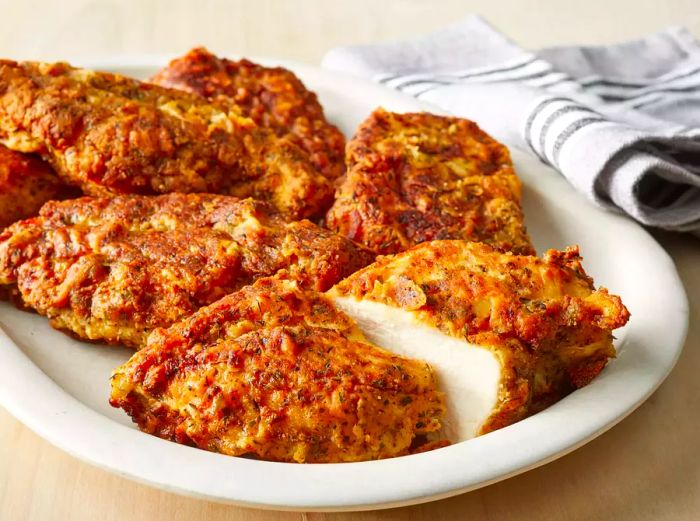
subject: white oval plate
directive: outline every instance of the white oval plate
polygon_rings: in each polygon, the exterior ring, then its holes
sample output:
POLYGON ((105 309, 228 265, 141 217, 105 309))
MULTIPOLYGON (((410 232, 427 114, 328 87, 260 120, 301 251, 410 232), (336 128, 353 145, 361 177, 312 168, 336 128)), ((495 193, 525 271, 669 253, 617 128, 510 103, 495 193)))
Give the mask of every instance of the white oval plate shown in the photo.
MULTIPOLYGON (((130 350, 82 343, 51 329, 45 318, 16 310, 7 303, 0 303, 0 401, 0 403, 28 427, 58 447, 83 460, 129 478, 181 494, 259 508, 333 511, 394 507, 445 498, 495 482, 547 463, 577 448, 616 424, 644 401, 668 375, 682 349, 688 322, 687 299, 671 258, 642 228, 626 218, 595 208, 571 188, 557 173, 514 149, 513 159, 524 186, 524 204, 527 224, 539 252, 572 244, 580 244, 586 270, 602 285, 621 296, 633 315, 628 325, 617 333, 618 355, 594 382, 539 414, 499 431, 431 452, 380 461, 339 464, 283 464, 226 456, 171 443, 137 431, 125 413, 108 406, 110 370, 128 358, 130 350)), ((430 106, 383 87, 334 72, 286 62, 318 94, 329 116, 348 136, 377 105, 396 111, 432 110, 430 106)), ((150 76, 166 60, 145 57, 129 60, 110 60, 86 65, 142 78, 150 76)))

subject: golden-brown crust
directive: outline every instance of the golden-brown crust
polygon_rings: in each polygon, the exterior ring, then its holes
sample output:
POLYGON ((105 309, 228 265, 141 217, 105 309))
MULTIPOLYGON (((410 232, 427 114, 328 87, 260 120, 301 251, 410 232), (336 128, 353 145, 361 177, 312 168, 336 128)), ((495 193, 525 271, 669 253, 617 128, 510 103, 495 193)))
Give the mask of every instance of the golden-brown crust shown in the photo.
POLYGON ((307 153, 287 138, 280 138, 241 115, 237 107, 223 99, 214 104, 196 95, 141 82, 113 74, 76 69, 64 64, 0 61, 0 141, 13 150, 40 153, 65 181, 80 187, 86 194, 101 196, 130 193, 149 194, 176 192, 209 192, 269 200, 292 218, 316 216, 328 206, 333 190, 332 183, 317 171, 310 161, 307 153))
POLYGON ((139 347, 152 328, 167 326, 232 291, 263 277, 282 272, 306 287, 323 290, 372 261, 373 255, 350 241, 308 221, 287 222, 263 202, 205 194, 170 194, 161 196, 122 196, 110 199, 88 197, 64 202, 51 202, 43 207, 38 217, 16 223, 0 234, 0 284, 15 287, 26 304, 50 318, 55 327, 74 331, 79 337, 139 347))
POLYGON ((68 188, 55 174, 49 165, 37 157, 16 152, 0 145, 0 230, 14 222, 37 214, 42 205, 51 199, 62 199, 73 195, 77 195, 76 190, 68 188))
POLYGON ((324 296, 312 291, 301 291, 296 283, 273 278, 261 280, 205 308, 167 330, 157 330, 149 339, 148 346, 134 355, 127 363, 116 369, 112 377, 111 405, 124 408, 143 431, 171 440, 230 455, 253 455, 267 460, 295 462, 341 462, 385 458, 409 453, 413 439, 438 430, 445 411, 442 393, 438 392, 434 373, 427 364, 391 354, 363 342, 352 321, 333 306, 324 296))
POLYGON ((520 183, 515 174, 507 148, 490 137, 471 121, 425 113, 397 114, 378 109, 360 125, 356 134, 348 143, 346 157, 348 171, 336 193, 336 201, 327 214, 326 222, 328 227, 383 254, 400 252, 415 244, 430 240, 457 239, 484 242, 501 250, 522 254, 535 253, 524 226, 520 200, 520 183))
POLYGON ((258 125, 271 129, 278 136, 287 136, 310 154, 312 164, 329 179, 335 179, 344 173, 344 160, 345 140, 341 132, 326 120, 323 110, 314 93, 308 90, 294 73, 281 67, 265 67, 245 59, 234 61, 218 57, 203 48, 195 48, 183 56, 172 61, 152 78, 153 83, 166 87, 184 90, 210 99, 225 96, 232 99, 244 115, 254 120, 258 125))
POLYGON ((500 253, 483 244, 460 241, 435 241, 422 244, 395 256, 378 257, 377 261, 340 282, 328 293, 332 296, 348 296, 360 300, 369 300, 411 311, 420 320, 451 336, 490 348, 500 359, 503 370, 498 408, 481 430, 487 432, 505 426, 554 402, 575 388, 585 385, 600 372, 615 353, 612 343, 612 330, 624 326, 630 315, 618 296, 611 295, 604 289, 595 289, 592 281, 583 270, 577 247, 560 252, 551 249, 541 258, 500 253))

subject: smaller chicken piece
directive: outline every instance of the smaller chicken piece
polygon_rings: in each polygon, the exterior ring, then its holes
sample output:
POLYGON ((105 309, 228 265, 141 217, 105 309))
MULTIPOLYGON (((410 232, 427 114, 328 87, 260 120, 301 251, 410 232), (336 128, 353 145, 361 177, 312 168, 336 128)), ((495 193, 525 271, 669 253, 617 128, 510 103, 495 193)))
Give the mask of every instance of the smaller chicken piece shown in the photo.
POLYGON ((618 296, 596 288, 583 269, 577 247, 562 251, 550 250, 541 258, 500 253, 484 244, 453 240, 423 243, 395 256, 381 257, 374 263, 338 283, 327 293, 337 306, 354 319, 368 340, 376 345, 401 355, 424 360, 434 366, 447 397, 446 436, 453 442, 464 440, 511 424, 548 406, 591 381, 615 355, 612 330, 624 326, 630 315, 618 296))
POLYGON ((229 455, 251 455, 271 461, 320 463, 362 461, 407 454, 418 437, 437 432, 445 407, 432 369, 423 362, 397 356, 367 344, 353 322, 320 293, 301 290, 296 282, 269 278, 233 293, 166 330, 158 329, 149 338, 148 345, 113 373, 110 403, 125 410, 143 431, 177 442, 229 455))
POLYGON ((326 120, 324 113, 315 93, 309 91, 294 73, 282 67, 266 67, 245 59, 234 61, 217 57, 204 48, 195 48, 185 55, 172 61, 152 78, 153 83, 161 86, 183 90, 211 99, 223 96, 231 99, 241 110, 242 114, 254 120, 258 125, 270 129, 279 137, 287 137, 309 153, 312 163, 327 179, 335 179, 344 173, 345 139, 341 132, 326 120))
POLYGON ((328 227, 382 254, 397 253, 421 242, 448 239, 461 239, 486 243, 502 251, 511 251, 518 254, 533 254, 534 250, 527 234, 520 205, 521 185, 515 173, 507 148, 490 137, 469 120, 426 113, 397 114, 378 109, 360 125, 355 136, 348 143, 346 154, 347 173, 336 193, 335 203, 327 213, 326 222, 328 227))
POLYGON ((14 222, 37 214, 43 204, 50 200, 61 199, 72 196, 78 196, 79 191, 68 187, 57 177, 49 165, 37 157, 16 152, 0 145, 0 230, 14 222))
POLYGON ((0 233, 0 283, 25 305, 48 317, 54 327, 71 332, 81 338, 140 348, 151 329, 167 326, 259 278, 282 272, 309 288, 324 290, 373 260, 373 255, 345 238, 307 221, 289 222, 269 205, 259 201, 206 194, 169 194, 161 196, 122 196, 111 199, 86 197, 74 200, 46 203, 37 217, 16 223, 0 233))

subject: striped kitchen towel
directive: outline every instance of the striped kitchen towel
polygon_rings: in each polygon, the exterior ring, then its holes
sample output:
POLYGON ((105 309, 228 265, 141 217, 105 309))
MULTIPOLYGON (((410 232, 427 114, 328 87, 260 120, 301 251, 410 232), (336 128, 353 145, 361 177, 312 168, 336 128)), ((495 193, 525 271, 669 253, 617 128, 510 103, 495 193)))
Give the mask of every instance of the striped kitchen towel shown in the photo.
POLYGON ((336 48, 327 54, 322 65, 366 77, 478 122, 486 131, 509 144, 527 150, 558 170, 580 191, 596 203, 625 212, 646 225, 680 231, 700 231, 700 44, 684 28, 672 28, 637 41, 606 47, 566 47, 547 49, 534 53, 523 50, 479 17, 471 17, 427 36, 406 42, 336 48))

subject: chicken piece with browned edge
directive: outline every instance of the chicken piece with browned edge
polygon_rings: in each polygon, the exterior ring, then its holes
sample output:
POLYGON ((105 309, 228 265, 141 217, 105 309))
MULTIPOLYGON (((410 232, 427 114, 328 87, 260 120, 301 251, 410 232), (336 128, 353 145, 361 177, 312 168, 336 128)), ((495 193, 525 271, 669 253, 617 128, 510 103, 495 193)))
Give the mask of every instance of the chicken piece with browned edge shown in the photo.
POLYGON ((286 137, 281 138, 242 115, 233 103, 222 98, 214 104, 199 96, 142 82, 114 74, 77 69, 63 63, 49 64, 30 62, 0 61, 0 142, 13 150, 42 155, 64 181, 79 187, 87 194, 95 196, 112 196, 118 194, 154 194, 176 192, 205 192, 268 200, 291 219, 320 216, 330 204, 333 194, 333 183, 316 170, 307 152, 286 137))
POLYGON ((392 113, 379 109, 361 124, 356 134, 348 143, 346 157, 347 173, 336 193, 335 203, 327 214, 326 222, 328 227, 382 254, 397 253, 424 241, 450 239, 460 239, 486 243, 500 250, 523 254, 534 254, 524 223, 520 204, 521 184, 515 173, 507 148, 493 139, 469 120, 426 113, 392 113))
POLYGON ((227 296, 166 330, 158 329, 150 337, 147 345, 113 373, 110 403, 125 410, 143 431, 177 442, 229 455, 250 455, 273 461, 319 463, 363 461, 403 455, 416 448, 417 440, 438 430, 444 410, 443 395, 438 391, 434 372, 426 363, 401 357, 367 344, 350 319, 341 312, 322 294, 299 289, 297 282, 268 278, 227 296))
POLYGON ((483 244, 455 240, 424 243, 397 255, 384 257, 340 282, 328 292, 335 304, 353 318, 370 342, 401 355, 424 360, 434 366, 447 397, 446 437, 456 442, 509 425, 544 408, 592 380, 615 354, 612 330, 624 326, 630 315, 618 296, 596 287, 583 270, 577 247, 562 251, 550 250, 541 258, 500 253, 483 244))
POLYGON ((329 179, 335 179, 344 173, 345 139, 341 132, 325 118, 324 113, 315 93, 309 91, 298 77, 290 70, 280 67, 268 67, 243 59, 235 61, 217 57, 204 48, 195 48, 185 55, 172 61, 150 80, 157 85, 184 90, 212 99, 224 96, 232 99, 244 115, 251 118, 260 126, 271 129, 278 137, 286 136, 310 154, 311 161, 322 174, 329 179))
POLYGON ((140 348, 152 328, 166 327, 223 296, 257 279, 284 271, 287 277, 298 280, 303 287, 324 290, 373 260, 373 255, 345 238, 305 220, 289 223, 265 202, 206 194, 168 194, 159 196, 121 196, 111 199, 86 197, 68 201, 47 203, 37 217, 16 223, 0 233, 0 286, 10 290, 16 300, 48 317, 54 327, 71 332, 81 338, 140 348))

